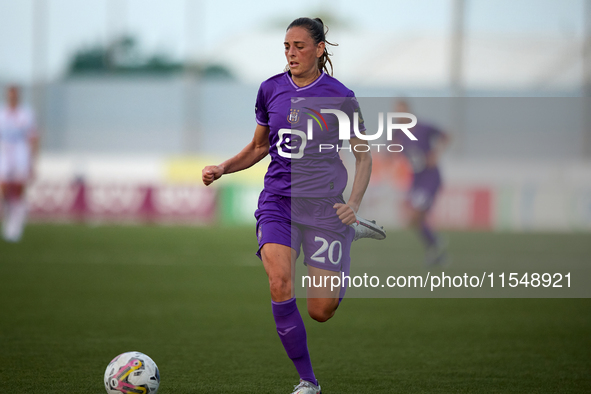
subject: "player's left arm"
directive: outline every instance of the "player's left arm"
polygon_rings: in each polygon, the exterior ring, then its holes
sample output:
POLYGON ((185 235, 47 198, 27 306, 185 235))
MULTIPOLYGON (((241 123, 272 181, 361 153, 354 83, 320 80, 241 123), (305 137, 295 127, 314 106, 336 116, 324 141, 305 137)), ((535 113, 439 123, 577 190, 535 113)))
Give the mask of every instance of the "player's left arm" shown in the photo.
POLYGON ((370 180, 372 165, 371 151, 364 152, 361 148, 359 152, 354 148, 359 144, 365 145, 364 141, 356 137, 349 140, 350 144, 356 160, 355 165, 355 174, 351 194, 349 199, 346 204, 335 204, 334 207, 337 211, 336 212, 343 223, 347 225, 353 224, 356 220, 356 215, 370 180))

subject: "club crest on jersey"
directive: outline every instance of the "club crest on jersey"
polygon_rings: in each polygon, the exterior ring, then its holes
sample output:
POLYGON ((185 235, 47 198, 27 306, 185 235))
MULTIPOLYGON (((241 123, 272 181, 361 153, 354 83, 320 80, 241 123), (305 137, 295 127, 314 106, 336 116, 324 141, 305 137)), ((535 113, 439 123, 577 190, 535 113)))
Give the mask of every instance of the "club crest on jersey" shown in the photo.
POLYGON ((287 117, 288 122, 293 124, 299 122, 299 114, 300 110, 298 109, 290 109, 290 112, 288 118, 287 117))

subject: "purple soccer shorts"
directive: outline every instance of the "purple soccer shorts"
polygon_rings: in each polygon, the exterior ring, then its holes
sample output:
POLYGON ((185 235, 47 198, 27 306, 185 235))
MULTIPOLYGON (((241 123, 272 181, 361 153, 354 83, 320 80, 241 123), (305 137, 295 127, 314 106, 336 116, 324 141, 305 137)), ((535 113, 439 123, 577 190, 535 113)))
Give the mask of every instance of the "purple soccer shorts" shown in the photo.
POLYGON ((321 269, 338 272, 342 271, 348 273, 350 265, 350 249, 354 236, 354 229, 342 223, 333 207, 335 203, 344 203, 342 196, 317 198, 306 198, 302 197, 294 198, 272 194, 263 190, 259 198, 258 208, 255 214, 257 221, 256 232, 259 245, 257 255, 261 258, 260 249, 267 243, 275 243, 289 246, 296 251, 298 257, 302 249, 304 256, 304 264, 321 269))

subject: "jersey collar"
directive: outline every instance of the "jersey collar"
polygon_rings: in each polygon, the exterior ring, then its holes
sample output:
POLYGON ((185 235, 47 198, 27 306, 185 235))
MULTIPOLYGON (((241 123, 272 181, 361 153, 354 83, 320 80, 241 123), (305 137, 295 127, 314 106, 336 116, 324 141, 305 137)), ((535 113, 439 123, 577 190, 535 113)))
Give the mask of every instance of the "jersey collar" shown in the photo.
POLYGON ((315 81, 308 85, 303 87, 298 87, 292 80, 290 72, 289 71, 285 73, 285 74, 290 83, 294 89, 298 92, 314 87, 317 84, 322 80, 325 74, 325 72, 321 72, 321 74, 315 81))

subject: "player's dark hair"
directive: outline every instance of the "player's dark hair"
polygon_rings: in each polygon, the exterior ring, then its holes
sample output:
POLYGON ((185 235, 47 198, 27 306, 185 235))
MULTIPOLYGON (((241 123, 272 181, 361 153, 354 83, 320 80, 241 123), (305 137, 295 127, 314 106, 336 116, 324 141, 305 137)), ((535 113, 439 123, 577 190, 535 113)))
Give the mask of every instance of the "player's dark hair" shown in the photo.
MULTIPOLYGON (((302 27, 307 30, 313 40, 315 45, 317 45, 321 42, 325 43, 324 53, 318 58, 318 68, 332 75, 333 73, 333 65, 330 57, 332 54, 328 52, 327 45, 337 46, 337 44, 326 41, 326 34, 328 33, 328 29, 320 18, 315 18, 313 19, 305 17, 301 17, 291 22, 286 31, 294 27, 302 27), (328 66, 330 64, 330 71, 329 73, 328 66)), ((288 70, 289 66, 285 69, 288 70)))

